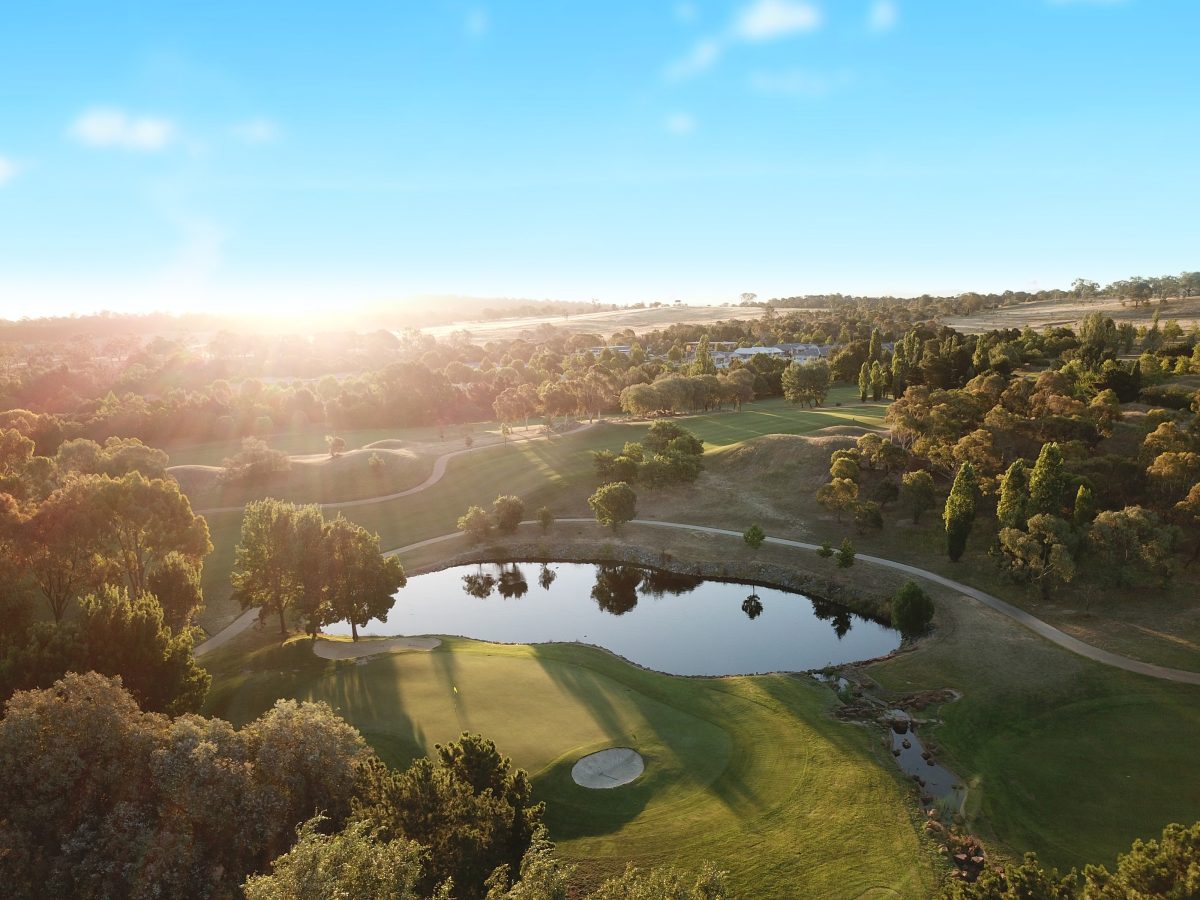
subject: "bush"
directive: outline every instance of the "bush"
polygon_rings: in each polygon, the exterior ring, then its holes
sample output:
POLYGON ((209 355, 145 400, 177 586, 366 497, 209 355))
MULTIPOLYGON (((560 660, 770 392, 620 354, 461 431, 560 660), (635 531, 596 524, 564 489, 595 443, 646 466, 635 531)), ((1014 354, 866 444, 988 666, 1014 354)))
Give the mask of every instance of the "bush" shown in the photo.
POLYGON ((537 511, 537 520, 543 532, 547 532, 554 522, 554 515, 548 507, 544 506, 537 511))
POLYGON ((743 537, 745 543, 751 548, 757 550, 761 546, 765 539, 765 533, 761 527, 757 524, 753 524, 744 532, 743 537))
POLYGON ((826 559, 832 557, 834 553, 834 551, 830 545, 825 541, 815 552, 821 557, 826 559))
POLYGON ((510 534, 516 531, 524 515, 524 503, 519 497, 508 495, 502 495, 497 497, 493 504, 493 514, 497 529, 504 534, 510 534))
POLYGON ((933 616, 934 608, 932 600, 924 590, 913 581, 907 581, 894 595, 891 602, 891 624, 907 638, 925 632, 933 616))
POLYGON ((478 506, 471 506, 463 516, 458 519, 457 524, 458 530, 463 531, 476 541, 485 540, 492 528, 492 521, 486 510, 478 506))
POLYGON ((854 564, 856 553, 854 546, 849 538, 845 538, 836 554, 836 561, 839 568, 849 568, 854 564))
POLYGON ((883 528, 884 522, 879 504, 873 501, 859 502, 855 507, 854 516, 855 526, 859 533, 863 534, 872 529, 879 530, 883 528))

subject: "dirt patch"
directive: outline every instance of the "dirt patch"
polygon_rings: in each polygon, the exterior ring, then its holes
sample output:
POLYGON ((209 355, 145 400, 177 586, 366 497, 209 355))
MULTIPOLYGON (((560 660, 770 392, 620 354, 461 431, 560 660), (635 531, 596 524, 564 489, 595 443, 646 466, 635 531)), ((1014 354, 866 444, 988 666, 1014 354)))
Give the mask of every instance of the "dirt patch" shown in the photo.
POLYGON ((398 637, 380 640, 352 641, 343 641, 317 640, 313 646, 313 653, 321 658, 336 660, 355 659, 403 650, 430 651, 441 645, 440 639, 427 637, 398 637))

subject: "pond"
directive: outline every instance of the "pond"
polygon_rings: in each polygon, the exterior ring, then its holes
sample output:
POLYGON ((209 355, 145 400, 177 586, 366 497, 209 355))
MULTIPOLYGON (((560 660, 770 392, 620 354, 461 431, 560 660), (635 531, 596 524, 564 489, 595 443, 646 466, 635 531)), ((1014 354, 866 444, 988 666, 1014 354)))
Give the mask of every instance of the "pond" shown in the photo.
MULTIPOLYGON (((708 580, 628 565, 565 563, 490 563, 455 567, 410 578, 385 622, 377 620, 358 630, 361 635, 379 636, 441 634, 510 643, 583 642, 601 646, 644 667, 676 675, 721 675, 806 670, 885 655, 900 646, 899 632, 859 616, 843 607, 796 593, 735 582, 708 580)), ((349 635, 348 623, 326 626, 325 633, 349 635)))

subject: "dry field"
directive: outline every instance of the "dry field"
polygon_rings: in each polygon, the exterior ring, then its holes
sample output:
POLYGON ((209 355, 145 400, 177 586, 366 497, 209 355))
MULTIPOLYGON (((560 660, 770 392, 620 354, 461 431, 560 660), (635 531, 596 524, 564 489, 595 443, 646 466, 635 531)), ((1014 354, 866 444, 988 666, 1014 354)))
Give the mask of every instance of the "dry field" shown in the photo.
POLYGON ((1046 301, 983 311, 969 316, 951 316, 943 319, 943 323, 965 333, 978 333, 1000 328, 1023 328, 1027 326, 1037 329, 1047 326, 1072 326, 1090 313, 1100 312, 1119 322, 1126 321, 1139 325, 1149 325, 1157 312, 1164 321, 1176 319, 1184 329, 1200 323, 1200 298, 1170 300, 1165 306, 1156 302, 1136 309, 1115 299, 1102 298, 1092 301, 1046 301))
POLYGON ((566 317, 559 315, 500 320, 483 320, 459 322, 454 324, 424 328, 422 332, 442 338, 456 331, 466 330, 475 342, 516 339, 524 331, 532 331, 546 324, 571 333, 594 333, 606 338, 615 333, 628 329, 641 333, 667 327, 674 324, 705 324, 725 320, 748 320, 760 317, 764 311, 760 307, 680 306, 664 306, 656 308, 636 309, 632 308, 577 315, 566 317))

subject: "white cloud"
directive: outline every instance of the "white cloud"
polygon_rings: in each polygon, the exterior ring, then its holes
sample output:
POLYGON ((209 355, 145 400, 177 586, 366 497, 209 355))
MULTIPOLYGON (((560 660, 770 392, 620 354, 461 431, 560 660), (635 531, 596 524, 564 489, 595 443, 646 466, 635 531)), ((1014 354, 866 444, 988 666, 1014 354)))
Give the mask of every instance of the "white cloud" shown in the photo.
POLYGON ((701 73, 712 67, 719 59, 723 53, 724 47, 718 39, 707 38, 697 42, 689 54, 668 66, 666 73, 668 80, 683 80, 701 73))
POLYGON ((831 75, 799 69, 786 70, 788 71, 774 72, 757 71, 749 76, 749 87, 760 94, 785 95, 800 97, 817 98, 826 96, 849 82, 851 78, 849 73, 841 72, 831 75))
POLYGON ((815 30, 822 25, 821 12, 815 5, 799 0, 755 0, 750 5, 744 6, 724 33, 702 39, 696 42, 688 54, 667 66, 664 76, 671 81, 682 81, 702 73, 717 63, 730 45, 741 43, 757 43, 815 30))
POLYGON ((680 136, 684 136, 692 134, 696 128, 696 122, 693 116, 686 113, 679 112, 671 114, 667 117, 664 123, 664 127, 669 133, 680 136))
POLYGON ((482 38, 490 30, 490 18, 487 10, 481 7, 476 7, 469 12, 465 20, 464 26, 467 36, 475 39, 482 38))
POLYGON ((0 186, 2 186, 12 179, 17 173, 17 165, 6 157, 0 156, 0 186))
POLYGON ((757 0, 742 11, 735 24, 735 33, 744 40, 753 41, 771 40, 800 32, 810 32, 821 26, 822 18, 819 9, 811 4, 797 0, 757 0))
POLYGON ((114 147, 145 152, 154 152, 164 149, 176 139, 178 133, 175 124, 169 119, 146 116, 133 116, 119 109, 95 107, 85 112, 71 125, 70 133, 77 140, 92 147, 114 147))
POLYGON ((897 23, 899 15, 899 10, 894 0, 875 0, 870 9, 868 17, 868 27, 874 32, 885 32, 894 28, 897 23))
POLYGON ((248 144, 255 145, 267 144, 278 140, 280 133, 279 126, 272 120, 259 117, 237 123, 231 127, 230 131, 238 139, 248 144))

